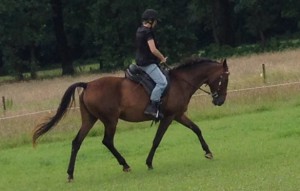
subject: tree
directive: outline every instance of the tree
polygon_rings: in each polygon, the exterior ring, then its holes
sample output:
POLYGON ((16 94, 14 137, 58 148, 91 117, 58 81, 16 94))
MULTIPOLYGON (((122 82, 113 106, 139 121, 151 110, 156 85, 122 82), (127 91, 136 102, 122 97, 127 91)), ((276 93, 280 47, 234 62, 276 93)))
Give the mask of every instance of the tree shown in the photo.
POLYGON ((44 38, 45 34, 45 20, 47 20, 47 15, 49 14, 45 0, 38 1, 30 0, 26 1, 10 0, 2 0, 0 8, 0 16, 1 20, 0 31, 0 48, 2 52, 3 68, 8 72, 13 75, 17 76, 19 79, 23 79, 23 72, 29 70, 32 78, 36 77, 37 64, 36 53, 37 48, 44 38), (43 8, 43 12, 39 11, 43 8))
POLYGON ((106 70, 123 69, 125 65, 128 65, 134 57, 134 45, 135 32, 140 20, 139 15, 137 18, 137 10, 139 6, 135 1, 131 0, 126 1, 118 0, 109 1, 105 0, 98 0, 90 7, 91 13, 92 23, 90 24, 90 28, 93 32, 94 42, 99 53, 100 70, 106 70))
POLYGON ((181 59, 190 55, 196 52, 197 48, 197 37, 195 32, 197 28, 196 24, 195 24, 194 20, 190 19, 189 4, 189 0, 176 1, 176 3, 172 0, 166 0, 162 1, 159 1, 156 6, 158 11, 161 18, 161 23, 159 23, 157 28, 158 36, 159 43, 164 54, 170 57, 170 62, 177 62, 181 59))
POLYGON ((36 72, 39 67, 48 67, 54 63, 62 62, 63 75, 74 73, 73 61, 99 60, 101 70, 114 70, 123 68, 134 60, 135 52, 135 33, 137 28, 141 23, 141 14, 147 8, 153 8, 158 10, 162 21, 158 24, 156 31, 160 50, 170 58, 170 63, 192 54, 212 43, 215 50, 221 45, 239 45, 245 43, 253 43, 260 42, 264 46, 268 39, 281 35, 290 36, 299 32, 300 24, 300 0, 294 0, 183 0, 179 1, 169 0, 145 0, 137 2, 136 0, 74 0, 70 1, 60 0, 28 0, 24 1, 18 0, 1 0, 0 9, 0 73, 15 75, 22 80, 24 72, 30 72, 32 78, 36 78, 36 72))
POLYGON ((232 26, 232 12, 233 6, 230 0, 213 0, 212 3, 212 24, 213 32, 215 40, 216 43, 222 45, 234 45, 234 34, 232 26))
POLYGON ((284 2, 280 0, 254 0, 250 1, 244 0, 240 0, 236 2, 235 8, 235 12, 238 14, 248 15, 245 18, 245 26, 247 30, 246 30, 248 33, 253 35, 259 38, 262 45, 263 46, 265 46, 266 42, 266 32, 274 27, 276 22, 281 15, 281 8, 285 2, 284 2))
POLYGON ((62 74, 65 75, 72 75, 74 74, 74 70, 72 58, 70 52, 70 50, 64 28, 63 9, 61 0, 52 0, 50 1, 53 12, 53 17, 54 29, 58 47, 59 53, 60 51, 62 66, 62 74))
POLYGON ((3 54, 1 48, 0 50, 0 75, 3 74, 4 74, 4 73, 3 64, 4 66, 3 58, 3 54))
POLYGON ((202 30, 210 32, 212 35, 214 42, 219 45, 229 45, 234 46, 235 37, 233 29, 233 18, 232 14, 233 6, 233 2, 230 0, 192 0, 189 7, 192 14, 192 20, 198 20, 198 25, 200 25, 204 28, 202 30))

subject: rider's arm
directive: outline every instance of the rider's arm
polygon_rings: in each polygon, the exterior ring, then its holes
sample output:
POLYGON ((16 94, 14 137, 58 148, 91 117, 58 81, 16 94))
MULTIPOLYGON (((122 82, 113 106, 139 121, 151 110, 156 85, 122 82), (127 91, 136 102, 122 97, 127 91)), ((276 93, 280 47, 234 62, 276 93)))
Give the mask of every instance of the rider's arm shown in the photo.
POLYGON ((166 61, 166 57, 163 56, 161 52, 157 49, 155 43, 153 39, 150 39, 146 42, 148 42, 148 47, 149 45, 150 50, 154 56, 155 55, 161 62, 161 63, 165 63, 166 61))

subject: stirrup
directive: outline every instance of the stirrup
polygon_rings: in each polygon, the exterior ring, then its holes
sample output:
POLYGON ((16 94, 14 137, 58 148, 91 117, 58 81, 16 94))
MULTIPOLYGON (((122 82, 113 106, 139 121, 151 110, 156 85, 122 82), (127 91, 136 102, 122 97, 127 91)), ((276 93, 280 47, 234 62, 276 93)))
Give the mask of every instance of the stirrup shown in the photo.
POLYGON ((144 112, 144 114, 150 116, 155 120, 160 120, 165 116, 158 110, 157 109, 156 113, 152 113, 144 112))
POLYGON ((163 118, 164 118, 163 112, 162 114, 160 111, 161 110, 158 110, 156 115, 156 119, 161 120, 163 118))

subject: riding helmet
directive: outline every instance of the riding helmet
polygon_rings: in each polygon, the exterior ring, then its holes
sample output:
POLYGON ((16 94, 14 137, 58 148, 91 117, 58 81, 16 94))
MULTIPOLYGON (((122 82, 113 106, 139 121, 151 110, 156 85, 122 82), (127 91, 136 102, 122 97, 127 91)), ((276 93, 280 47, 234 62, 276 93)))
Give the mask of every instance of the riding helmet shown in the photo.
POLYGON ((158 12, 156 10, 152 9, 147 9, 143 12, 142 16, 142 20, 146 20, 144 21, 151 20, 158 20, 158 12))

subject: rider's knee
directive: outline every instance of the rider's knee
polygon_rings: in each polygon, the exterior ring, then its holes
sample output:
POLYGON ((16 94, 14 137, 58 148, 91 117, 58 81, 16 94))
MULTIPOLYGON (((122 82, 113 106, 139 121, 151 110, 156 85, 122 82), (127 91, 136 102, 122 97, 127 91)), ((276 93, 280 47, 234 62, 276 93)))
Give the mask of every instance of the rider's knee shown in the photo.
POLYGON ((161 83, 157 84, 157 87, 162 91, 167 87, 167 83, 161 83))
POLYGON ((159 82, 159 86, 164 89, 165 88, 167 87, 168 83, 165 77, 163 80, 159 82))

